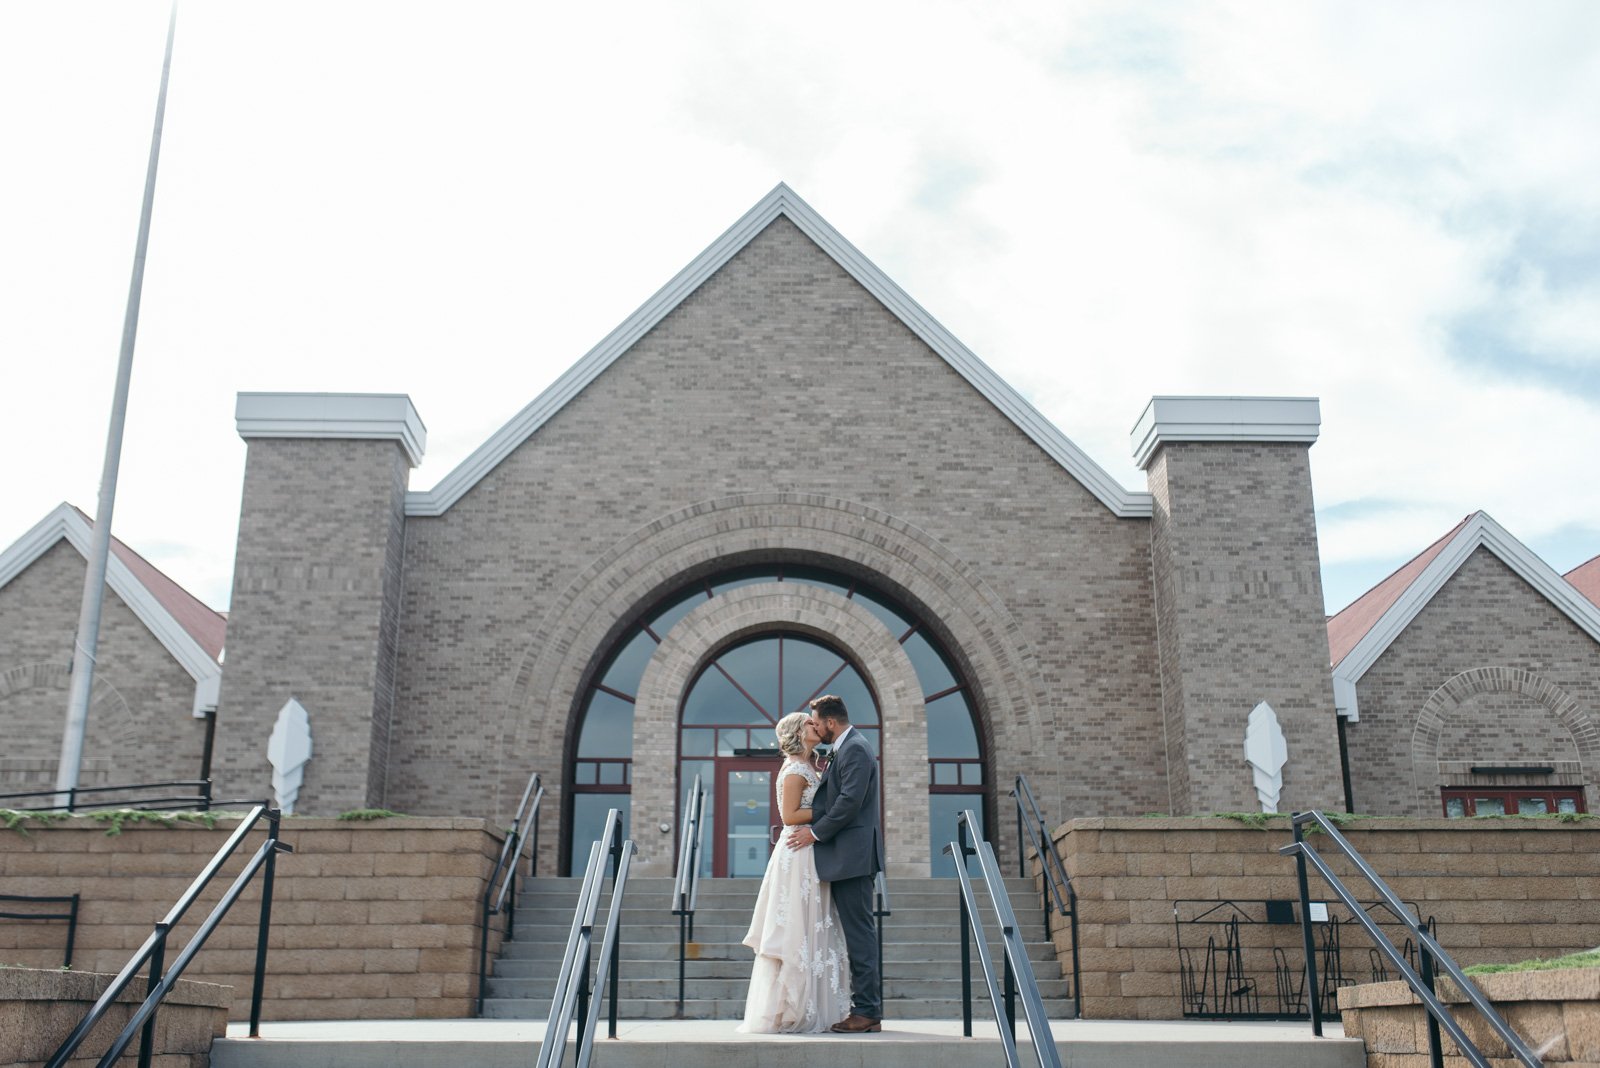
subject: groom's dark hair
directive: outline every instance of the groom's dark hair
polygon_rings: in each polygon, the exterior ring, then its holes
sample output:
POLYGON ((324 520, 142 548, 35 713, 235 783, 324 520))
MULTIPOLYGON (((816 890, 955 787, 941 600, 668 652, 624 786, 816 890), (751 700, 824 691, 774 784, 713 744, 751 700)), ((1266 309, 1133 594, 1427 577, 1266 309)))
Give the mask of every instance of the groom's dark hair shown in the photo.
POLYGON ((848 724, 850 720, 843 700, 837 696, 831 695, 825 695, 810 701, 810 707, 814 714, 827 719, 848 724))

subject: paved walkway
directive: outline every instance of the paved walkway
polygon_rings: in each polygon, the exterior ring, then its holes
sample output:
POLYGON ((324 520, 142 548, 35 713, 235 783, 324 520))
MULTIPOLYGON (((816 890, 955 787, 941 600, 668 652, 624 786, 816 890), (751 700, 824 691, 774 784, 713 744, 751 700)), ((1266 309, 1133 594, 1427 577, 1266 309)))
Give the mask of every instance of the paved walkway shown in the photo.
MULTIPOLYGON (((973 1039, 962 1038, 960 1021, 886 1021, 881 1035, 741 1035, 730 1021, 620 1021, 618 1041, 597 1040, 594 1068, 958 1068, 1004 1064, 998 1031, 993 1021, 975 1021, 973 1039)), ((245 1025, 232 1024, 211 1051, 213 1068, 512 1068, 526 1068, 544 1034, 543 1022, 515 1020, 266 1022, 259 1041, 247 1039, 245 1025)), ((1065 1068, 1365 1068, 1361 1042, 1344 1038, 1337 1022, 1327 1027, 1328 1038, 1315 1039, 1306 1023, 1255 1022, 1078 1020, 1053 1022, 1053 1033, 1065 1068)), ((1023 1066, 1037 1065, 1023 1024, 1018 1032, 1023 1066)), ((571 1064, 575 1040, 569 1044, 567 1064, 571 1064)))

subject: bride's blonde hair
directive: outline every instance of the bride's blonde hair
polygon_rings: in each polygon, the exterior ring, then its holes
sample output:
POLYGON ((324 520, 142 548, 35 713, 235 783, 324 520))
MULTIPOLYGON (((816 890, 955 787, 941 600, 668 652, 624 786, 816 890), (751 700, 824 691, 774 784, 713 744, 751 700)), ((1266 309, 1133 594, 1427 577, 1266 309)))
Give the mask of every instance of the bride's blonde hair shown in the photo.
POLYGON ((776 734, 780 750, 788 755, 800 757, 805 756, 804 731, 810 716, 804 712, 794 712, 780 719, 776 726, 776 734))

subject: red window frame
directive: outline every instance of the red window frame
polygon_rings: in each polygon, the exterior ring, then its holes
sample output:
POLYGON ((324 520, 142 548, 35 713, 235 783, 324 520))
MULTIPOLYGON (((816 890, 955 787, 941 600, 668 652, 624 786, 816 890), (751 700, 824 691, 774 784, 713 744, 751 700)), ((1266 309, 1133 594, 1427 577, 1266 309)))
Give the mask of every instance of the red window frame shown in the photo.
POLYGON ((1449 818, 1449 800, 1461 799, 1467 817, 1475 816, 1475 798, 1501 798, 1507 815, 1516 815, 1518 799, 1537 798, 1545 799, 1548 814, 1557 813, 1557 799, 1575 799, 1576 813, 1585 813, 1586 809, 1583 786, 1519 787, 1515 788, 1492 786, 1442 787, 1441 794, 1441 804, 1444 815, 1449 818))

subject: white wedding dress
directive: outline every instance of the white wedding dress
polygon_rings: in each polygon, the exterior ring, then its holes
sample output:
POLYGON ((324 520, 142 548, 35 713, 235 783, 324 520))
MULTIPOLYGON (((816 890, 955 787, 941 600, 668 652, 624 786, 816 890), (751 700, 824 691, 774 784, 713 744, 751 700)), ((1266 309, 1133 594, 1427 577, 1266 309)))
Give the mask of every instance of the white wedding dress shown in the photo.
MULTIPOLYGON (((850 1000, 850 968, 848 955, 829 885, 818 880, 813 847, 791 850, 782 840, 773 848, 744 943, 756 952, 740 1033, 823 1032, 848 1015, 850 1000)), ((820 777, 808 764, 786 760, 775 780, 780 806, 784 779, 795 774, 807 780, 800 807, 810 808, 820 777)))

